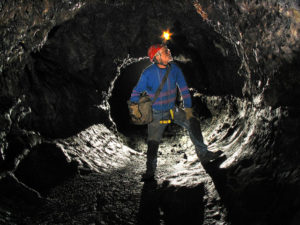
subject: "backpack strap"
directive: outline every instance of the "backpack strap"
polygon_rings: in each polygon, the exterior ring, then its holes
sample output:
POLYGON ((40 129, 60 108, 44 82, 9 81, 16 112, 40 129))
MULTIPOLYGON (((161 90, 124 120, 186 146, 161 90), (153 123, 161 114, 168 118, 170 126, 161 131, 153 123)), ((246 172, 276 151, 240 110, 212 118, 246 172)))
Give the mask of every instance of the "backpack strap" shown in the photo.
POLYGON ((170 70, 170 66, 168 63, 167 68, 167 70, 165 75, 160 85, 156 91, 155 94, 153 101, 152 99, 152 104, 155 102, 159 95, 159 94, 161 91, 168 77, 170 70))

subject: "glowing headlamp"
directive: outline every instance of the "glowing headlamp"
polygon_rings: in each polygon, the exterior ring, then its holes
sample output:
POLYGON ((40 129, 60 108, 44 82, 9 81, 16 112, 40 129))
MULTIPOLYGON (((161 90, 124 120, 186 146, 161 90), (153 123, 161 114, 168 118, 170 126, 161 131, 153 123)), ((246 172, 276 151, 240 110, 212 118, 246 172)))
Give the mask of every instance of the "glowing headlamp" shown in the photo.
POLYGON ((163 33, 161 37, 162 38, 164 39, 164 43, 165 42, 171 39, 171 35, 173 34, 168 31, 170 30, 165 30, 167 31, 163 31, 163 33))

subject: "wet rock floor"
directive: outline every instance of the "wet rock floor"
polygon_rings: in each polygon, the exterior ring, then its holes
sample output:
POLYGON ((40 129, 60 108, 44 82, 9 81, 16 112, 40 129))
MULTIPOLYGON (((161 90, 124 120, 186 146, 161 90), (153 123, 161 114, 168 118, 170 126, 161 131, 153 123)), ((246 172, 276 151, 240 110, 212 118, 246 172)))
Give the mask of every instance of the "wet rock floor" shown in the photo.
POLYGON ((178 135, 172 136, 166 135, 162 141, 159 151, 157 178, 155 182, 144 183, 140 181, 145 166, 146 154, 145 156, 146 147, 145 143, 140 145, 140 154, 132 155, 129 163, 125 166, 101 173, 89 171, 82 171, 76 176, 65 181, 45 194, 47 202, 29 217, 23 218, 23 224, 94 224, 98 225, 144 224, 158 225, 195 224, 226 224, 226 212, 210 178, 196 158, 192 145, 185 131, 181 131, 178 135))

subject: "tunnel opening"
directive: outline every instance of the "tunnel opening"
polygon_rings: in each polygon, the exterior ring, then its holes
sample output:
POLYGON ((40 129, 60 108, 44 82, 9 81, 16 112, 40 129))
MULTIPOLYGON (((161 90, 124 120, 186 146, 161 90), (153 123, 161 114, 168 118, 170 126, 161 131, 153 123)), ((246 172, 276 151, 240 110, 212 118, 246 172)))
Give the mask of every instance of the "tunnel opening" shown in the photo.
POLYGON ((135 133, 140 132, 145 133, 146 125, 137 126, 132 123, 130 119, 127 101, 129 101, 132 90, 138 82, 140 75, 145 68, 151 64, 147 59, 139 62, 134 63, 120 70, 120 74, 114 84, 114 85, 109 102, 111 110, 110 109, 111 116, 116 125, 118 131, 124 134, 130 135, 133 131, 135 133))
MULTIPOLYGON (((232 96, 238 98, 242 98, 242 90, 245 79, 237 74, 241 65, 241 61, 233 46, 212 30, 202 30, 203 33, 195 33, 195 31, 190 31, 190 34, 186 34, 182 27, 182 22, 175 20, 170 30, 172 33, 172 39, 166 44, 171 51, 174 58, 174 62, 180 67, 183 72, 192 96, 193 106, 198 116, 203 119, 212 119, 212 114, 208 108, 205 100, 206 96, 220 96, 218 97, 232 96), (189 38, 189 35, 196 36, 199 40, 189 38)), ((112 119, 116 124, 118 130, 123 134, 127 133, 128 135, 133 132, 145 132, 146 126, 138 126, 131 124, 129 116, 127 102, 134 87, 137 83, 142 72, 145 68, 151 64, 146 58, 142 61, 136 62, 122 68, 120 72, 117 76, 112 88, 111 96, 109 99, 112 119)), ((146 56, 147 46, 141 54, 146 56)), ((180 101, 180 96, 178 96, 178 105, 183 104, 180 101)))
MULTIPOLYGON (((113 89, 111 95, 109 99, 110 109, 110 114, 112 119, 116 125, 117 130, 123 134, 128 137, 135 135, 141 134, 145 136, 147 132, 147 125, 135 125, 132 123, 129 115, 128 102, 133 89, 137 83, 143 70, 151 64, 148 59, 144 59, 144 60, 134 63, 120 70, 120 74, 114 83, 113 89)), ((205 102, 199 98, 198 91, 193 88, 190 88, 191 95, 196 97, 193 97, 194 103, 194 109, 200 119, 211 119, 212 115, 207 107, 205 102)), ((186 65, 183 63, 176 61, 177 64, 182 67, 184 72, 190 73, 192 69, 190 65, 186 65)), ((177 94, 176 107, 182 107, 182 101, 179 90, 177 90, 177 94)), ((180 128, 173 124, 170 124, 169 127, 172 127, 168 130, 180 130, 180 128)), ((193 82, 190 80, 189 85, 193 82)))

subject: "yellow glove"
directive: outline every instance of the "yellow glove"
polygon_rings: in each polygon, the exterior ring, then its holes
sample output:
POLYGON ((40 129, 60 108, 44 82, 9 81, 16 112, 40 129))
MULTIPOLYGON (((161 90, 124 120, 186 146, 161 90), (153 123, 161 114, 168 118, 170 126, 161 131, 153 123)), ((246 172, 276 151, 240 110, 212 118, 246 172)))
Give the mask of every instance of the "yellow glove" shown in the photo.
POLYGON ((138 108, 138 104, 131 104, 129 107, 130 111, 134 117, 135 116, 137 119, 140 118, 142 116, 138 108))
POLYGON ((193 117, 194 117, 193 114, 193 109, 191 108, 185 108, 184 110, 186 115, 186 119, 189 120, 193 117))

